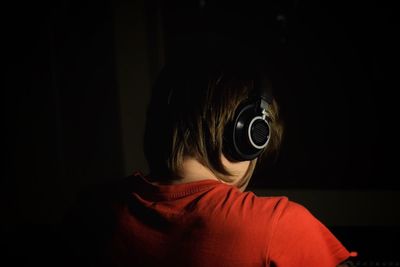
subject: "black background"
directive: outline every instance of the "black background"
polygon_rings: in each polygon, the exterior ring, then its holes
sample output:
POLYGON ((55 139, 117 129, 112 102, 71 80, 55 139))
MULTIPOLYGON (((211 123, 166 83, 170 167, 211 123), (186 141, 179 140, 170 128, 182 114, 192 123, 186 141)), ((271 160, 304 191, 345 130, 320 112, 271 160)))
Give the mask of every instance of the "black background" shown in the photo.
MULTIPOLYGON (((397 95, 398 87, 394 81, 398 70, 396 41, 398 30, 394 5, 377 1, 365 1, 361 4, 350 1, 240 1, 154 1, 145 3, 148 47, 152 52, 161 45, 156 37, 154 18, 161 14, 163 45, 166 60, 211 46, 218 46, 239 54, 247 54, 272 63, 275 67, 272 74, 275 95, 279 102, 286 130, 281 152, 275 161, 268 160, 259 166, 251 183, 253 187, 271 189, 362 190, 399 189, 397 159, 397 95)), ((2 86, 3 129, 2 150, 4 156, 1 180, 2 229, 9 233, 5 240, 16 252, 10 256, 15 260, 21 251, 40 260, 58 249, 51 244, 55 239, 52 224, 60 219, 78 192, 88 184, 106 182, 124 175, 121 117, 117 75, 115 37, 115 8, 121 1, 64 0, 54 3, 34 2, 2 3, 2 64, 5 68, 2 86), (34 247, 38 240, 47 245, 34 247)), ((393 231, 379 230, 371 243, 386 242, 393 231)), ((339 231, 345 241, 351 240, 351 232, 339 231)), ((388 203, 386 210, 396 211, 399 203, 388 203)), ((160 66, 153 64, 149 71, 154 78, 160 66)), ((149 62, 160 62, 156 54, 149 53, 149 62)), ((367 229, 355 238, 360 239, 372 232, 367 229)))
POLYGON ((395 140, 392 135, 393 128, 390 93, 394 86, 389 82, 391 73, 395 67, 392 60, 397 49, 395 45, 396 29, 392 7, 376 2, 361 3, 349 1, 232 1, 167 1, 163 6, 167 59, 179 56, 188 51, 198 52, 210 46, 230 51, 232 55, 241 54, 271 63, 275 94, 281 106, 281 112, 286 128, 281 154, 273 161, 269 160, 259 165, 250 186, 266 188, 360 189, 385 189, 400 188, 395 175, 397 171, 392 167, 389 147, 394 146, 395 140))
MULTIPOLYGON (((182 1, 146 1, 149 48, 158 46, 151 28, 155 8, 161 12, 165 58, 172 58, 214 45, 242 54, 250 54, 269 61, 275 66, 272 76, 286 130, 281 152, 275 162, 267 161, 258 168, 251 185, 260 188, 335 189, 399 189, 396 164, 396 135, 394 129, 397 121, 393 94, 397 89, 391 78, 397 69, 392 60, 397 52, 394 8, 377 1, 362 4, 336 1, 301 1, 182 1)), ((18 208, 36 197, 45 207, 52 196, 63 196, 67 204, 72 194, 86 184, 110 180, 123 175, 121 130, 116 71, 114 8, 118 1, 60 1, 50 4, 37 2, 9 3, 3 7, 2 25, 3 63, 5 69, 2 89, 4 122, 3 152, 5 157, 2 179, 2 202, 10 217, 19 213, 18 208)), ((46 209, 40 210, 41 204, 32 213, 52 218, 46 209)))

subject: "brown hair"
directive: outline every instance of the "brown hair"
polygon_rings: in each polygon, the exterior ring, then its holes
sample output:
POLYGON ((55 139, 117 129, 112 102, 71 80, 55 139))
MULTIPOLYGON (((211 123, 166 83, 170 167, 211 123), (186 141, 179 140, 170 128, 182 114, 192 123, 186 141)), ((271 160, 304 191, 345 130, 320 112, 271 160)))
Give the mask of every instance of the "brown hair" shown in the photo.
MULTIPOLYGON (((224 138, 224 130, 226 126, 233 118, 235 114, 235 110, 241 102, 245 101, 253 91, 254 80, 250 74, 249 67, 242 65, 238 68, 231 64, 217 64, 199 60, 194 64, 187 61, 169 65, 162 70, 153 88, 151 99, 148 107, 144 141, 144 151, 151 173, 158 177, 165 177, 165 179, 177 179, 177 173, 185 157, 193 157, 210 170, 220 179, 226 182, 232 182, 229 178, 230 173, 224 167, 221 161, 221 156, 223 152, 224 138)), ((270 119, 271 133, 271 139, 264 154, 269 154, 279 148, 282 135, 282 127, 278 114, 278 105, 274 99, 268 110, 270 119)), ((239 185, 247 184, 252 174, 257 160, 253 160, 244 178, 239 181, 239 185)))

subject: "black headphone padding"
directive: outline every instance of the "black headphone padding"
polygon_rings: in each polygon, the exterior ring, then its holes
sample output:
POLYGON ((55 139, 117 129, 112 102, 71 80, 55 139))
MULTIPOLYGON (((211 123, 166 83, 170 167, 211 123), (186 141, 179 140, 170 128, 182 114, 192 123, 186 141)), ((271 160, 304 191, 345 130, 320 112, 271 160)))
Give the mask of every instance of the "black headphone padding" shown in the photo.
POLYGON ((268 121, 263 115, 260 102, 262 101, 261 98, 256 99, 252 98, 240 104, 236 110, 234 118, 227 126, 224 133, 224 153, 230 160, 239 161, 252 160, 258 157, 263 151, 269 142, 270 130, 270 126, 268 121))

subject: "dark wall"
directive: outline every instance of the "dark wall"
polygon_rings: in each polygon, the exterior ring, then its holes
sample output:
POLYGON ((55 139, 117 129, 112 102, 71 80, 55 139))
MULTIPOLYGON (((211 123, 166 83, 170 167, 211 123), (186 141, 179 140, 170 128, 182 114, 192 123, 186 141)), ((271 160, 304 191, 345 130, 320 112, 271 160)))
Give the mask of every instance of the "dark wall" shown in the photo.
MULTIPOLYGON (((28 260, 50 257, 52 266, 59 261, 53 224, 61 219, 79 192, 90 184, 106 182, 125 175, 135 167, 145 167, 140 138, 143 131, 145 105, 150 87, 164 60, 213 46, 228 50, 233 54, 247 54, 269 62, 274 66, 272 76, 286 129, 282 150, 276 162, 267 161, 259 166, 251 185, 260 195, 284 194, 304 205, 326 224, 349 225, 399 225, 397 212, 399 184, 397 180, 396 133, 392 126, 397 124, 395 98, 391 97, 396 88, 389 82, 391 73, 398 71, 391 59, 397 48, 394 41, 396 34, 393 18, 394 8, 375 2, 366 2, 361 6, 343 1, 241 1, 240 6, 231 1, 150 0, 124 1, 64 0, 49 4, 35 1, 2 4, 2 65, 5 69, 1 88, 3 119, 2 153, 4 158, 0 185, 1 205, 1 227, 8 235, 0 241, 15 250, 10 258, 28 260)), ((395 232, 386 231, 370 242, 380 245, 395 232)), ((370 235, 370 229, 366 229, 356 241, 370 235)))
POLYGON ((3 223, 8 221, 15 224, 53 222, 59 219, 73 199, 76 192, 86 185, 111 179, 122 174, 122 161, 117 87, 115 78, 113 12, 111 1, 56 1, 56 3, 29 2, 22 4, 9 4, 2 8, 5 14, 3 26, 5 30, 2 37, 5 55, 6 77, 2 90, 4 94, 5 124, 4 152, 7 159, 1 185, 2 205, 5 209, 3 223))
POLYGON ((376 1, 360 4, 347 1, 308 1, 250 1, 237 3, 233 1, 162 1, 167 59, 198 52, 210 47, 230 52, 233 57, 239 54, 247 55, 257 61, 268 62, 272 69, 271 76, 286 129, 281 152, 275 162, 269 161, 260 164, 252 182, 252 186, 264 188, 361 189, 387 189, 400 188, 398 183, 391 175, 387 146, 391 146, 393 140, 385 120, 388 115, 385 111, 389 100, 386 94, 389 89, 383 84, 390 78, 385 68, 391 68, 390 58, 396 49, 392 42, 395 30, 392 20, 394 15, 392 10, 376 1))
POLYGON ((5 14, 2 18, 3 64, 6 68, 2 89, 4 122, 3 152, 5 157, 1 186, 2 206, 5 224, 29 222, 51 222, 61 217, 77 191, 88 184, 106 181, 125 174, 136 165, 145 166, 139 139, 142 131, 144 110, 149 88, 164 60, 213 46, 228 50, 233 54, 247 54, 269 62, 274 66, 272 76, 286 129, 282 150, 275 163, 268 161, 260 165, 251 184, 254 188, 335 189, 400 189, 391 172, 396 168, 390 156, 392 136, 384 119, 388 110, 384 103, 391 103, 384 82, 390 77, 386 70, 395 47, 393 41, 392 8, 372 2, 361 6, 348 3, 311 1, 259 1, 243 2, 239 5, 231 1, 137 1, 128 3, 123 1, 58 1, 52 4, 36 3, 10 4, 4 5, 5 14))

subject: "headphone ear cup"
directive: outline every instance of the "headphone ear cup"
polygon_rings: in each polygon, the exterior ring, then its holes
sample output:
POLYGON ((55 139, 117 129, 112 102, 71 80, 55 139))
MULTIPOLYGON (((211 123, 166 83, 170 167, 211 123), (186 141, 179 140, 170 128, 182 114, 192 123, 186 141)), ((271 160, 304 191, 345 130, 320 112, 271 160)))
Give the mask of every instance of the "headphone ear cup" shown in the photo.
POLYGON ((259 106, 254 102, 246 102, 238 107, 237 111, 234 118, 231 123, 227 125, 224 134, 224 138, 225 142, 224 147, 224 153, 227 158, 231 160, 241 161, 250 160, 257 158, 268 144, 270 132, 270 127, 267 120, 260 115, 259 106))

